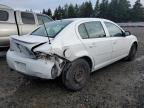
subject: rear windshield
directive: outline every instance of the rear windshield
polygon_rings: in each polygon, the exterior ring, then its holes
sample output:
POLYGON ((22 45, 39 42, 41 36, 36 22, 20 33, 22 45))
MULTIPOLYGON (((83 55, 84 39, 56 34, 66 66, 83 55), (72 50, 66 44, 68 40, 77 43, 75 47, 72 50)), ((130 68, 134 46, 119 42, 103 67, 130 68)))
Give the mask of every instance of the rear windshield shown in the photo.
POLYGON ((62 21, 54 21, 47 23, 45 23, 45 26, 43 25, 37 29, 33 32, 32 31, 31 35, 39 36, 42 36, 47 37, 47 36, 51 38, 53 38, 60 32, 68 25, 73 21, 60 20, 62 21), (45 28, 46 26, 46 30, 45 28))

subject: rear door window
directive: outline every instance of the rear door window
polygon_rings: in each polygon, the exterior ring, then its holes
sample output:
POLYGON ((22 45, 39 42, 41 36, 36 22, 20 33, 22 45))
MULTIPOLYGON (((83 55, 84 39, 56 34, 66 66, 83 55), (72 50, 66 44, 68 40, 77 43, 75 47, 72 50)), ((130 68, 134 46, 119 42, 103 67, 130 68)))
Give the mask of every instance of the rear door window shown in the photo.
POLYGON ((88 33, 87 32, 84 24, 81 24, 78 28, 79 33, 82 38, 83 39, 87 39, 88 37, 88 33))
POLYGON ((91 21, 93 22, 89 22, 85 23, 86 28, 89 35, 89 38, 99 38, 106 37, 106 35, 102 25, 101 22, 97 21, 91 21))
POLYGON ((9 13, 6 11, 0 10, 0 21, 8 21, 9 13))
POLYGON ((30 13, 22 12, 21 13, 22 22, 25 24, 35 24, 35 21, 34 14, 30 13))
POLYGON ((103 27, 100 21, 91 21, 93 22, 88 22, 81 24, 78 28, 79 33, 80 35, 83 39, 90 38, 101 38, 106 37, 106 35, 103 27))

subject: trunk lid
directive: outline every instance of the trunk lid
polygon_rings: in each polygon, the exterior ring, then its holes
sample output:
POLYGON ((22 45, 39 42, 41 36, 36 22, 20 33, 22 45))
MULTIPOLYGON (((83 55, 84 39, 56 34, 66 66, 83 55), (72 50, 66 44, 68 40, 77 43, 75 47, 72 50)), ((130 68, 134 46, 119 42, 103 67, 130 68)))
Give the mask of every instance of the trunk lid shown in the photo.
POLYGON ((43 43, 48 42, 48 37, 37 36, 31 35, 26 35, 22 36, 12 36, 13 39, 26 43, 33 44, 43 43))
MULTIPOLYGON (((10 40, 10 50, 16 51, 15 52, 20 54, 26 57, 30 58, 34 58, 33 49, 34 48, 39 47, 39 46, 44 44, 48 42, 48 37, 37 36, 31 35, 26 35, 22 36, 12 36, 10 40)), ((52 39, 51 40, 52 42, 52 39)))

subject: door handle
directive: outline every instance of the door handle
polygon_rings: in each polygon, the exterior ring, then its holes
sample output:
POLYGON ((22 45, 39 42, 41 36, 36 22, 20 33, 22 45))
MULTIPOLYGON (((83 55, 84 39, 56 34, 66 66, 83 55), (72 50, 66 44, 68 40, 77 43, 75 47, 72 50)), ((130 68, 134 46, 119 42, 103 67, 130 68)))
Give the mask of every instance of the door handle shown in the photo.
POLYGON ((96 47, 96 43, 93 43, 88 46, 91 48, 96 47))

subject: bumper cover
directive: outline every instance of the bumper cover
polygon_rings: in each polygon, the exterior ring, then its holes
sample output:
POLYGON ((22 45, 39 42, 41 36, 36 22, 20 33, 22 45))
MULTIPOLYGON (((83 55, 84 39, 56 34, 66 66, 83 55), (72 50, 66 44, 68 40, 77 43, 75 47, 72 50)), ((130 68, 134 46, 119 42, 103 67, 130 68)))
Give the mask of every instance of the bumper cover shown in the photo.
POLYGON ((22 57, 14 52, 12 51, 8 51, 7 54, 7 62, 10 68, 15 70, 19 72, 27 75, 34 76, 46 79, 53 79, 51 75, 51 71, 54 65, 54 62, 45 60, 39 60, 26 58, 22 57))

